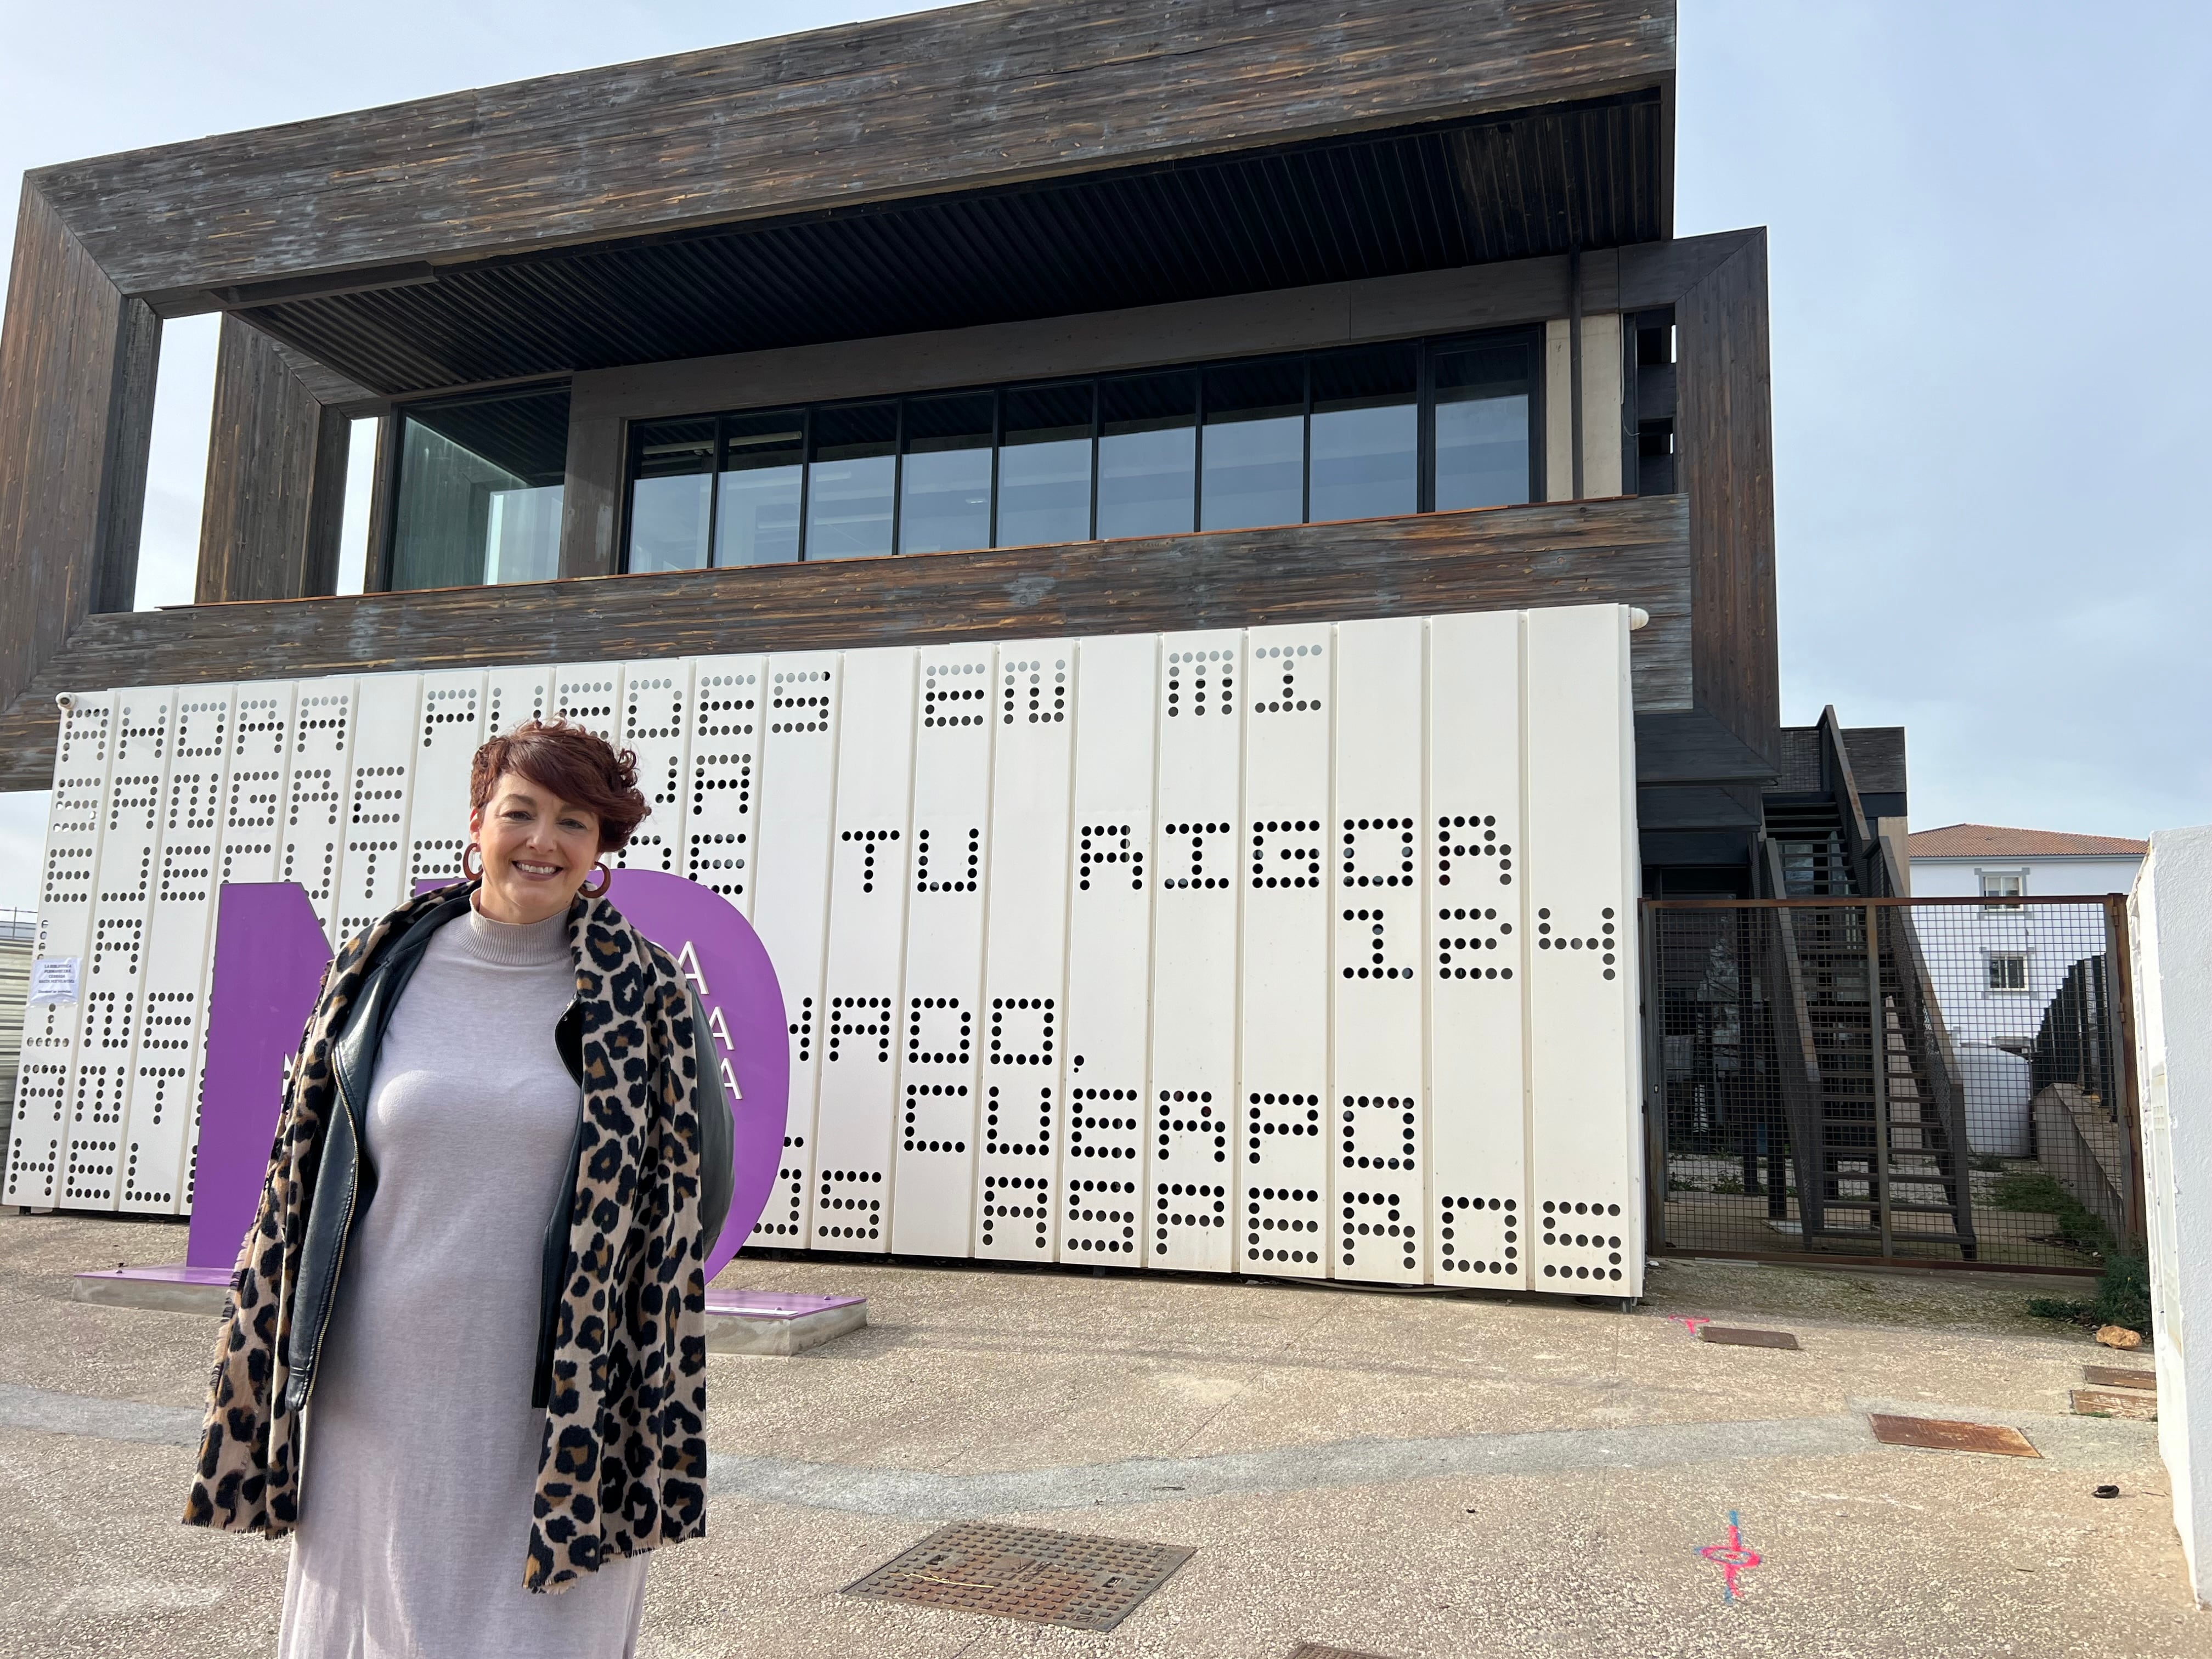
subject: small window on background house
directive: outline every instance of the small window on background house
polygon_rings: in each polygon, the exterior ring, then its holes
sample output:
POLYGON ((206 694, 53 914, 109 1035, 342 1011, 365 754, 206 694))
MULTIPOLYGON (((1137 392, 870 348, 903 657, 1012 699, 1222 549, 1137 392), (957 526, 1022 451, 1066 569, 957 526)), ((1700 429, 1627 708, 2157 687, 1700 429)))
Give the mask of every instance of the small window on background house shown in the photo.
POLYGON ((2024 953, 2010 952, 1992 952, 1988 958, 1988 988, 1992 992, 2025 992, 2027 988, 2027 958, 2024 953))
MULTIPOLYGON (((1985 871, 1979 872, 1980 895, 1986 899, 2006 901, 2018 901, 2024 894, 2024 872, 1994 872, 1985 871)), ((2008 908, 2020 908, 2015 903, 2001 906, 2008 908)))

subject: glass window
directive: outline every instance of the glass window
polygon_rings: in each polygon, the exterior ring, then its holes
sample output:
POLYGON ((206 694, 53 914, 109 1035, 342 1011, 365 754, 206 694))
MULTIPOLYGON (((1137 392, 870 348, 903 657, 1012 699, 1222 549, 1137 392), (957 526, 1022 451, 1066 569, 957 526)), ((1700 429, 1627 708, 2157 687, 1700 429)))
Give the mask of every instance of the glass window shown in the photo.
POLYGON ((801 410, 728 416, 722 422, 723 456, 715 519, 715 565, 726 566, 792 562, 800 557, 799 534, 805 415, 801 410))
POLYGON ((564 387, 413 407, 403 411, 398 495, 393 523, 390 586, 398 590, 550 580, 558 574, 561 511, 568 437, 568 391, 564 387))
POLYGON ((1293 357, 1210 370, 1205 375, 1205 425, 1201 451, 1200 527, 1210 530, 1298 523, 1304 519, 1305 363, 1293 357))
POLYGON ((2024 953, 1990 953, 1988 958, 1988 988, 1993 992, 2023 992, 2027 989, 2026 957, 2024 953))
POLYGON ((823 409, 815 412, 810 460, 805 556, 811 560, 887 555, 892 552, 897 404, 884 403, 823 409))
POLYGON ((716 422, 709 417, 639 423, 632 428, 635 453, 630 513, 629 569, 634 573, 698 568, 707 564, 716 422))
MULTIPOLYGON (((1999 900, 2017 900, 2024 894, 2024 872, 1979 872, 1980 890, 1983 897, 1999 900)), ((1996 905, 1990 908, 2020 908, 2019 904, 1996 905)))
POLYGON ((908 399, 904 410, 899 547, 902 553, 953 551, 986 547, 990 544, 992 449, 994 434, 994 398, 986 393, 908 399))
POLYGON ((1417 511, 1419 498, 1419 348, 1408 343, 1319 356, 1312 360, 1309 520, 1322 522, 1410 514, 1417 511))
POLYGON ((1106 380, 1099 386, 1101 432, 1098 465, 1097 534, 1102 539, 1191 532, 1195 526, 1195 440, 1197 375, 1176 373, 1106 380))
POLYGON ((1530 424, 1534 351, 1530 342, 1512 339, 1443 349, 1434 354, 1435 507, 1439 510, 1521 503, 1532 499, 1530 424))
POLYGON ((1090 382, 1007 391, 1003 397, 996 546, 1024 546, 1084 540, 1091 538, 1093 388, 1090 382))

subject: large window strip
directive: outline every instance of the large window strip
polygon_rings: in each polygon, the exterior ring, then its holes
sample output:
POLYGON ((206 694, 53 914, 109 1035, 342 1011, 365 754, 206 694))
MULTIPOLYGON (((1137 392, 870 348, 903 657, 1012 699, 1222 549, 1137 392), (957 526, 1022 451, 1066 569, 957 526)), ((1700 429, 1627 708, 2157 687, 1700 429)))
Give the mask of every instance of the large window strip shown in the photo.
POLYGON ((631 428, 627 569, 640 571, 972 550, 1316 522, 1523 502, 1540 497, 1540 332, 1523 328, 1448 340, 1422 340, 1118 375, 637 422, 631 428))

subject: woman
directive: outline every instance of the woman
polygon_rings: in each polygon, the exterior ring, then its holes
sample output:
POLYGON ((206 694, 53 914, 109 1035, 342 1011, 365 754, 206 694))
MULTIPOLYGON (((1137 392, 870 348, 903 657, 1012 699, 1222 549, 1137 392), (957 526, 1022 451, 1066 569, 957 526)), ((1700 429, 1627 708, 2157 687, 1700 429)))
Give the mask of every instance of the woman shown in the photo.
POLYGON ((705 1507, 703 1265, 730 1201, 730 1116, 714 1065, 701 1063, 706 1020, 674 964, 606 902, 605 865, 647 811, 631 757, 576 726, 531 722, 482 746, 473 760, 465 881, 406 902, 340 951, 326 976, 291 1077, 258 1216, 234 1273, 186 1522, 276 1536, 295 1529, 279 1648, 285 1659, 611 1658, 632 1652, 641 1609, 646 1551, 702 1534, 705 1507))

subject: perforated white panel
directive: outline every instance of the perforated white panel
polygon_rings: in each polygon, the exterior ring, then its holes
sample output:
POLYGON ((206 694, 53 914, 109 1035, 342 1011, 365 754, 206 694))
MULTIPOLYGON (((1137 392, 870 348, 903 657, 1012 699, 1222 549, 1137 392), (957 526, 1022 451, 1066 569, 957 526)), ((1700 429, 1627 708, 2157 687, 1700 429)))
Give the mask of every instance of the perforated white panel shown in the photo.
MULTIPOLYGON (((790 1100, 777 1184, 751 1237, 756 1243, 803 1249, 809 1244, 817 1097, 823 1053, 830 883, 836 805, 838 729, 844 677, 836 653, 704 659, 696 669, 702 711, 695 755, 713 763, 711 774, 695 770, 695 816, 688 843, 696 852, 704 835, 727 835, 711 874, 751 894, 751 920, 775 967, 789 1024, 790 1100), (761 884, 737 860, 745 855, 755 794, 743 757, 755 740, 761 756, 757 842, 761 884)), ((738 898, 702 872, 691 878, 738 898)))
POLYGON ((1531 1187, 1536 1226, 1534 1287, 1632 1294, 1642 1282, 1643 1234, 1637 1128, 1641 1096, 1634 1000, 1635 832, 1621 801, 1633 799, 1632 720, 1628 699, 1626 632, 1607 608, 1531 612, 1527 615, 1528 854, 1530 956, 1531 1187))
POLYGON ((204 1032, 204 996, 236 692, 233 687, 179 689, 173 709, 173 732, 148 921, 139 1038, 128 1082, 118 1176, 118 1207, 126 1212, 173 1213, 185 1186, 187 1147, 192 1138, 204 1032))
POLYGON ((1528 1289, 1530 1245, 1525 1151, 1527 1121, 1522 1026, 1528 961, 1521 776, 1522 620, 1515 612, 1435 617, 1431 623, 1430 817, 1422 838, 1430 875, 1430 1139, 1436 1280, 1528 1289))
MULTIPOLYGON (((43 858, 34 952, 36 957, 76 957, 88 968, 100 835, 107 817, 108 787, 117 698, 114 694, 80 695, 61 717, 53 789, 43 858)), ((27 1007, 4 1193, 6 1201, 40 1207, 60 1204, 70 1074, 85 1002, 27 1007)))
POLYGON ((1425 625, 1419 618, 1346 623, 1337 629, 1337 769, 1332 823, 1336 977, 1333 1019, 1333 1213, 1336 1277, 1417 1282, 1425 1278, 1427 1150, 1422 1121, 1425 1115, 1425 881, 1423 877, 1425 625))
POLYGON ((1152 1062, 1147 1097, 1149 1171, 1146 1266, 1226 1272, 1233 1261, 1231 1145, 1237 1133, 1238 873, 1243 863, 1241 825, 1242 638, 1227 632, 1164 635, 1159 674, 1152 1062))
POLYGON ((1238 1266, 1243 1271, 1319 1278, 1328 1272, 1327 1211, 1332 1113, 1327 1109, 1330 1023, 1329 836, 1333 629, 1324 625, 1252 629, 1247 635, 1243 681, 1251 700, 1246 722, 1244 790, 1248 823, 1238 878, 1243 900, 1240 1094, 1236 1136, 1238 1266))
POLYGON ((335 945, 340 940, 336 930, 340 861, 343 856, 357 683, 348 678, 298 682, 295 691, 276 879, 299 883, 335 945))
POLYGON ((916 653, 897 650, 849 653, 843 659, 821 1070, 815 1126, 815 1162, 809 1237, 813 1247, 883 1252, 890 1249, 892 1145, 902 1044, 907 896, 909 882, 916 653))
MULTIPOLYGON (((702 659, 692 668, 692 718, 684 785, 679 805, 684 821, 681 873, 720 894, 747 915, 754 915, 757 903, 753 872, 758 854, 763 716, 767 702, 766 659, 756 656, 702 659)), ((787 732, 792 742, 782 746, 804 778, 814 777, 825 790, 835 777, 825 762, 807 771, 808 756, 828 756, 835 743, 826 720, 817 732, 787 732)), ((801 957, 819 970, 819 938, 801 957)), ((829 819, 825 794, 812 822, 817 827, 829 819)), ((826 844, 817 832, 812 838, 821 858, 827 858, 826 844)), ((830 705, 830 682, 819 682, 825 711, 830 705)), ((803 819, 794 819, 794 836, 805 833, 803 819)), ((803 782, 797 799, 813 801, 803 782)), ((815 934, 820 933, 818 903, 815 934)))
POLYGON ((1079 641, 1073 793, 1073 890, 1068 906, 1066 1073, 1059 1259, 1136 1267, 1146 1261, 1146 1111, 1152 940, 1155 727, 1158 704, 1158 639, 1141 635, 1079 641))
POLYGON ((981 1095, 974 1255, 997 1259, 1050 1261, 1056 1235, 1060 1144, 1065 1127, 1064 1071, 1066 945, 1075 654, 1066 640, 1011 643, 1000 648, 990 716, 995 730, 988 849, 988 926, 981 1007, 981 1095))
POLYGON ((67 1077, 60 1202, 73 1208, 113 1208, 122 1152, 124 1106, 144 1008, 148 930, 174 712, 174 694, 165 690, 142 689, 119 692, 114 701, 111 766, 88 946, 82 969, 82 1010, 74 1060, 67 1077))
POLYGON ((416 719, 413 787, 407 825, 406 891, 418 881, 459 879, 469 835, 471 763, 475 751, 485 739, 485 676, 478 672, 424 675, 416 719))
POLYGON ((422 688, 419 676, 394 677, 374 685, 373 694, 361 699, 356 713, 340 869, 336 939, 344 940, 362 933, 407 895, 410 805, 417 756, 422 752, 418 714, 422 688))
POLYGON ((297 880, 333 933, 358 931, 424 878, 454 874, 466 834, 469 762, 481 741, 533 717, 566 715, 635 750, 653 810, 621 861, 687 874, 746 912, 771 952, 787 1004, 793 1078, 781 1178, 751 1238, 757 1244, 1634 1294, 1642 1272, 1632 990, 1634 833, 1625 611, 1599 609, 939 647, 543 666, 84 696, 64 720, 40 901, 40 954, 84 958, 83 1000, 32 1010, 4 1196, 15 1202, 173 1213, 190 1206, 214 915, 221 881, 297 880))
POLYGON ((896 1132, 892 1249, 904 1254, 963 1255, 969 1249, 977 1154, 979 1058, 987 1023, 981 1006, 985 884, 993 750, 994 653, 988 646, 925 650, 921 658, 911 823, 912 853, 904 981, 904 1036, 896 1132))
POLYGON ((624 672, 617 744, 635 753, 638 784, 653 810, 634 833, 628 845, 608 859, 611 866, 684 873, 684 837, 688 815, 687 783, 692 714, 692 663, 634 664, 624 672))

